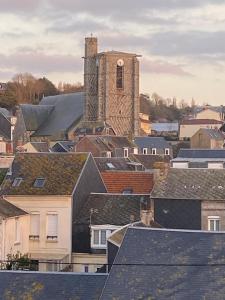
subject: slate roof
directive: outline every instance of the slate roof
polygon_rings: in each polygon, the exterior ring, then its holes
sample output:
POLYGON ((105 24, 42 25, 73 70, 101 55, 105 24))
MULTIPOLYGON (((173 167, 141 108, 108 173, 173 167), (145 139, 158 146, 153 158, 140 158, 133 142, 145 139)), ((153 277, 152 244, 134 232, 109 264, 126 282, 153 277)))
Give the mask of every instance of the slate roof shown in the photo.
POLYGON ((172 123, 152 123, 151 126, 152 130, 154 130, 158 132, 165 132, 163 131, 169 132, 178 131, 179 129, 179 124, 176 122, 172 123))
POLYGON ((81 172, 88 157, 88 154, 76 153, 17 153, 12 165, 12 175, 6 178, 2 185, 3 193, 7 195, 72 195, 73 190, 81 172), (37 178, 44 178, 45 182, 43 188, 39 188, 32 186, 37 178), (19 177, 23 179, 20 185, 16 187, 12 186, 14 179, 19 177))
POLYGON ((46 97, 42 99, 42 100, 38 106, 42 107, 54 107, 46 122, 42 123, 40 127, 36 131, 32 136, 53 136, 56 138, 60 139, 61 135, 65 133, 71 126, 76 124, 81 118, 83 114, 84 104, 84 95, 83 91, 78 93, 66 94, 46 97))
POLYGON ((151 155, 133 154, 129 157, 135 161, 139 162, 147 169, 158 169, 160 164, 157 163, 163 163, 168 165, 170 162, 170 156, 168 155, 151 155))
POLYGON ((134 142, 139 148, 155 148, 160 149, 171 148, 170 144, 162 137, 135 137, 134 142))
POLYGON ((128 190, 131 189, 134 194, 149 194, 151 191, 153 187, 154 181, 153 174, 151 174, 147 172, 140 171, 119 171, 115 172, 111 171, 106 171, 108 172, 102 172, 101 175, 102 177, 107 190, 110 193, 123 193, 124 190, 128 190))
POLYGON ((11 124, 9 120, 5 114, 1 113, 0 114, 0 135, 7 140, 11 140, 11 124))
POLYGON ((225 169, 181 169, 171 168, 168 173, 165 179, 161 181, 156 183, 152 191, 151 196, 152 198, 169 199, 181 199, 204 200, 225 200, 225 169))
POLYGON ((0 107, 0 113, 4 115, 4 116, 8 118, 9 117, 11 116, 11 113, 5 108, 0 107))
POLYGON ((117 299, 123 300, 132 299, 155 299, 159 300, 172 299, 188 300, 211 299, 219 300, 224 299, 225 289, 224 281, 225 273, 224 265, 225 261, 224 245, 225 241, 225 232, 221 233, 196 231, 172 230, 145 228, 129 227, 127 230, 121 246, 116 257, 103 290, 100 300, 117 299))
POLYGON ((90 224, 90 215, 91 209, 97 210, 98 212, 92 214, 91 219, 91 225, 113 225, 122 226, 134 222, 140 221, 140 206, 144 209, 149 208, 150 202, 150 195, 129 195, 107 194, 99 194, 92 193, 84 205, 77 218, 75 222, 78 224, 90 224))
POLYGON ((128 158, 116 157, 106 158, 108 157, 100 157, 98 158, 94 158, 98 168, 100 172, 106 171, 109 170, 113 171, 123 170, 125 171, 134 170, 135 168, 132 164, 130 160, 128 158))
POLYGON ((51 273, 45 272, 44 273, 38 272, 4 271, 0 271, 0 292, 2 300, 16 299, 20 300, 24 299, 45 300, 85 300, 98 300, 105 282, 107 275, 103 274, 92 274, 66 273, 60 272, 56 273, 52 272, 51 273))
POLYGON ((130 148, 135 147, 137 146, 126 137, 122 136, 107 135, 101 136, 88 136, 91 140, 93 142, 97 145, 98 145, 107 151, 109 151, 116 148, 122 148, 126 147, 130 148))
POLYGON ((223 140, 225 139, 225 135, 220 131, 216 129, 201 128, 196 134, 199 132, 201 132, 208 136, 211 139, 219 140, 223 140))
POLYGON ((10 203, 4 199, 2 198, 0 198, 0 216, 4 218, 16 217, 17 216, 26 215, 27 213, 27 212, 10 203))
POLYGON ((209 124, 213 125, 214 124, 223 124, 223 122, 221 121, 216 120, 212 119, 185 119, 187 120, 183 120, 179 123, 182 125, 194 125, 209 124))
POLYGON ((177 157, 180 158, 215 158, 219 158, 224 159, 225 157, 225 149, 180 149, 180 150, 177 157))
POLYGON ((60 141, 56 142, 51 148, 51 151, 54 152, 70 152, 74 150, 75 142, 76 141, 60 141))

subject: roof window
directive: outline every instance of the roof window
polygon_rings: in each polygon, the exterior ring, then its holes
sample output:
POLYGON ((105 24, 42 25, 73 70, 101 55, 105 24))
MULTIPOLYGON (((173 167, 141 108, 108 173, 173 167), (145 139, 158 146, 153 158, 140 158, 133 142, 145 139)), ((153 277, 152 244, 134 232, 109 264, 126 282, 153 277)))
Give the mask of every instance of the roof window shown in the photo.
POLYGON ((115 166, 111 163, 107 163, 108 168, 111 169, 115 169, 115 166))
POLYGON ((42 188, 44 186, 45 180, 44 178, 37 178, 35 181, 33 186, 37 188, 42 188))
POLYGON ((16 177, 18 178, 15 178, 12 184, 13 187, 18 187, 21 183, 23 179, 20 177, 16 177))

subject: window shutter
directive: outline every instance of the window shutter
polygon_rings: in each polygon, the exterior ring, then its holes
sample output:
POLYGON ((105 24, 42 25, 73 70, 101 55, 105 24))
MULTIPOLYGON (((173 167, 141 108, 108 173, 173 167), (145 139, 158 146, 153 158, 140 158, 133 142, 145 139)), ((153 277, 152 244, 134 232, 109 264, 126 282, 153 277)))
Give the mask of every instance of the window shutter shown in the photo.
POLYGON ((30 221, 30 235, 39 236, 40 232, 40 215, 38 214, 31 214, 30 221))
POLYGON ((47 217, 47 236, 58 236, 58 215, 56 214, 48 214, 47 217))

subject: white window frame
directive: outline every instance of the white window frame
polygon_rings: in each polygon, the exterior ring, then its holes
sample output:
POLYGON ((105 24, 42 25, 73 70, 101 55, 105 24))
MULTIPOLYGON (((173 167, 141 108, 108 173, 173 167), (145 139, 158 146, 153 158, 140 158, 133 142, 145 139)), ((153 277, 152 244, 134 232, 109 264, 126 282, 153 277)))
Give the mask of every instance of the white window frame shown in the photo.
POLYGON ((145 155, 149 154, 148 153, 148 148, 143 148, 142 150, 142 154, 145 155))
POLYGON ((138 148, 133 148, 133 154, 138 154, 138 148))
POLYGON ((170 149, 169 148, 165 148, 165 155, 170 155, 170 149))
POLYGON ((59 217, 57 212, 48 212, 46 218, 46 237, 47 241, 57 241, 59 236, 58 227, 59 229, 59 217), (49 216, 53 216, 51 215, 57 216, 57 222, 56 226, 57 226, 56 234, 54 235, 49 235, 49 231, 48 233, 49 227, 48 228, 49 224, 49 216))
POLYGON ((157 153, 157 149, 156 148, 152 148, 151 150, 151 154, 154 155, 158 154, 157 153))
POLYGON ((111 151, 107 151, 106 153, 106 157, 109 158, 111 158, 111 151))
POLYGON ((129 156, 129 149, 128 148, 124 148, 124 158, 128 158, 129 156))
POLYGON ((220 231, 220 224, 221 226, 220 221, 220 217, 218 216, 208 216, 208 230, 211 231, 220 231), (213 228, 213 230, 211 230, 210 225, 211 221, 214 221, 213 228), (220 222, 218 224, 219 230, 216 230, 216 222, 220 222))
POLYGON ((30 215, 30 232, 29 239, 32 240, 39 240, 40 236, 40 212, 31 212, 30 215), (39 234, 34 234, 32 231, 32 223, 31 225, 32 221, 32 216, 34 215, 39 217, 38 224, 38 228, 37 232, 38 231, 37 233, 39 234))
POLYGON ((107 241, 110 236, 111 236, 112 232, 122 227, 118 226, 116 226, 114 225, 110 226, 106 225, 94 225, 92 226, 91 227, 91 248, 98 249, 106 249, 107 247, 107 241), (102 231, 106 231, 106 243, 104 244, 101 243, 101 233, 102 231), (98 239, 98 243, 95 243, 94 240, 94 231, 97 230, 98 230, 100 234, 99 235, 98 239))

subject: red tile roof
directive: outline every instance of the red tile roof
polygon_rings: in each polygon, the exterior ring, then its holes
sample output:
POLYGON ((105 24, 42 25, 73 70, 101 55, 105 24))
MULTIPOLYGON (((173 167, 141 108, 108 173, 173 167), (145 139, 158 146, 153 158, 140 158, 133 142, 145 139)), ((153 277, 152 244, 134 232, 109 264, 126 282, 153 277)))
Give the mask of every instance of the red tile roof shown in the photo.
POLYGON ((132 189, 133 194, 149 194, 151 191, 153 187, 154 182, 153 179, 153 174, 152 174, 145 172, 132 172, 127 171, 123 172, 119 171, 115 171, 109 172, 111 171, 101 172, 101 174, 107 190, 110 193, 123 193, 124 190, 127 190, 132 189))
POLYGON ((180 124, 183 125, 188 125, 203 124, 223 124, 223 122, 221 121, 216 120, 212 119, 189 119, 187 120, 182 120, 180 124))

